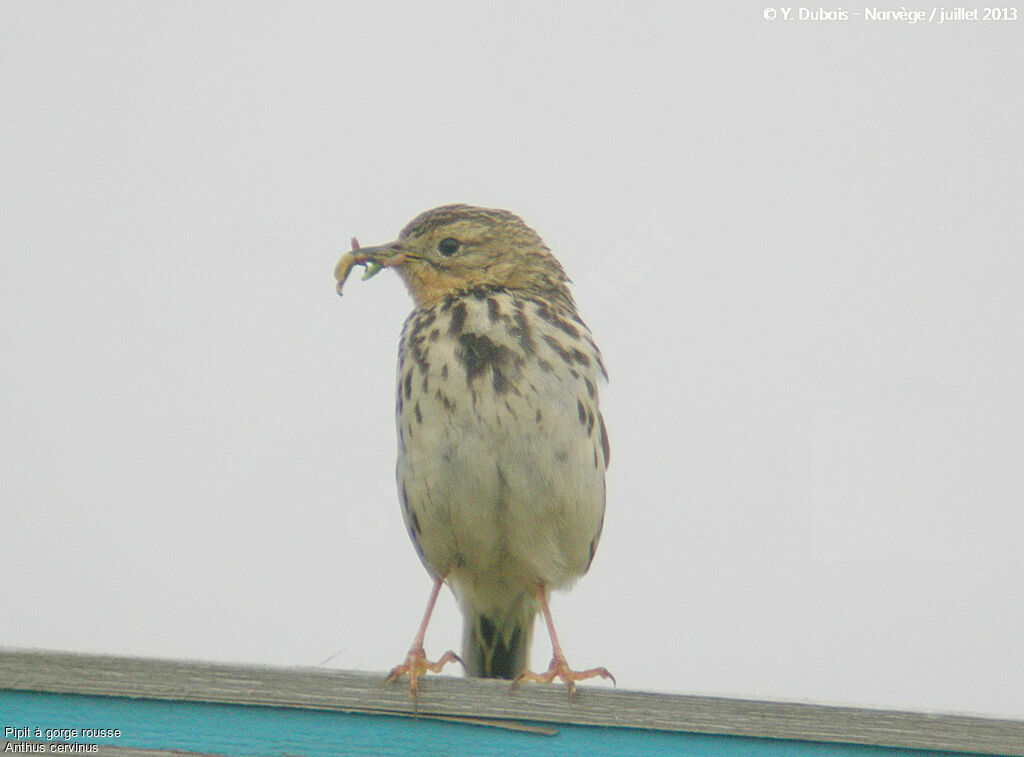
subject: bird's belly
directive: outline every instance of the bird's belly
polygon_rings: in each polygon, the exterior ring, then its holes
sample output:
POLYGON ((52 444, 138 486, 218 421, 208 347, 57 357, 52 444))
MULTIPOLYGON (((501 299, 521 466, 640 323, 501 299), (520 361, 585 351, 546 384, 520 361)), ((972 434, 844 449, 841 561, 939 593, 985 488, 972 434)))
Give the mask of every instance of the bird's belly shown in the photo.
POLYGON ((421 398, 420 415, 437 413, 434 423, 414 422, 404 427, 404 448, 399 451, 398 478, 413 536, 427 565, 437 574, 452 573, 466 580, 505 580, 522 584, 564 585, 584 573, 591 559, 593 543, 599 533, 604 505, 603 459, 596 454, 594 441, 579 420, 574 398, 552 393, 508 397, 478 390, 475 403, 457 403, 455 408, 430 407, 421 398))
POLYGON ((504 594, 533 593, 539 583, 558 588, 585 573, 597 543, 604 511, 607 441, 598 408, 596 388, 601 376, 600 358, 581 321, 559 320, 545 304, 500 293, 455 299, 433 309, 415 312, 406 322, 399 359, 397 407, 399 446, 397 478, 407 528, 429 571, 473 592, 475 600, 485 593, 497 604, 504 594))

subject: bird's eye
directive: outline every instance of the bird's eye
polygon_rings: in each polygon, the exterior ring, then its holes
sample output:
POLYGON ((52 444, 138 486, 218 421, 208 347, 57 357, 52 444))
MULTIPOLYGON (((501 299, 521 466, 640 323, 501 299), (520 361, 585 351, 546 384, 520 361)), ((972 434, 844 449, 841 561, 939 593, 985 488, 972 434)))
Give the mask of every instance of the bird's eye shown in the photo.
POLYGON ((448 237, 440 241, 438 245, 438 250, 441 255, 447 257, 454 255, 459 250, 461 243, 456 239, 448 237))

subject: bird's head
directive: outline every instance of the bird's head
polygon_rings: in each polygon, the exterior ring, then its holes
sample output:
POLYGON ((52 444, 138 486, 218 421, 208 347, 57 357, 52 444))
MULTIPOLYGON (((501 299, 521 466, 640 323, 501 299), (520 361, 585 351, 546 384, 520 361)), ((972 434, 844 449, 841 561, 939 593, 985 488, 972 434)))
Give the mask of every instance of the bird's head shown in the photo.
POLYGON ((566 274, 538 234, 515 215, 505 210, 461 205, 446 205, 429 210, 419 215, 401 231, 396 241, 381 246, 357 248, 343 257, 336 270, 340 287, 348 268, 354 263, 371 263, 395 269, 405 283, 418 308, 432 306, 447 296, 476 289, 500 289, 541 297, 573 307, 566 274))

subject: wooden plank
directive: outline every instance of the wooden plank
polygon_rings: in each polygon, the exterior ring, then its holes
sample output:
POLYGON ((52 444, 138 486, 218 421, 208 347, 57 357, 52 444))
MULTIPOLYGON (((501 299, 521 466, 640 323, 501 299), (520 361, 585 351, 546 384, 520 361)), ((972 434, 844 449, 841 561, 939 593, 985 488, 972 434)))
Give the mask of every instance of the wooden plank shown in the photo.
MULTIPOLYGON (((581 686, 571 701, 562 687, 525 685, 513 691, 505 682, 430 676, 422 680, 418 707, 421 715, 554 723, 842 743, 1024 756, 1024 722, 957 715, 919 713, 804 704, 660 694, 581 686)), ((414 710, 405 685, 384 685, 382 674, 333 671, 314 668, 284 668, 78 654, 48 651, 0 649, 0 689, 331 710, 371 714, 412 715, 414 710)))

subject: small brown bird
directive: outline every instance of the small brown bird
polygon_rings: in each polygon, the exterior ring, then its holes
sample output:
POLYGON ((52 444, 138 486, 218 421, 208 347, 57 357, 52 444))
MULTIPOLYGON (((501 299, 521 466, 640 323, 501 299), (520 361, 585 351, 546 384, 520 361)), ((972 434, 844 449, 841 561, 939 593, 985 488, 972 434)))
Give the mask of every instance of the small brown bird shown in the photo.
POLYGON ((397 485, 407 530, 434 583, 422 623, 404 662, 392 670, 388 681, 407 673, 414 696, 419 676, 460 658, 449 650, 435 663, 427 659, 422 642, 441 584, 447 582, 457 597, 464 616, 462 660, 470 676, 551 682, 558 677, 573 691, 577 680, 600 676, 615 680, 605 668, 572 671, 557 640, 548 603, 548 590, 570 585, 588 570, 599 542, 605 507, 605 472, 609 459, 608 437, 598 403, 598 385, 607 377, 601 354, 576 310, 565 271, 535 231, 509 211, 451 204, 422 213, 404 228, 395 242, 371 248, 352 247, 334 269, 339 293, 353 264, 370 265, 367 276, 384 267, 395 269, 408 288, 416 305, 402 330, 398 362, 397 406, 398 448, 397 485), (554 656, 546 673, 526 672, 534 619, 538 609, 544 614, 554 656))

